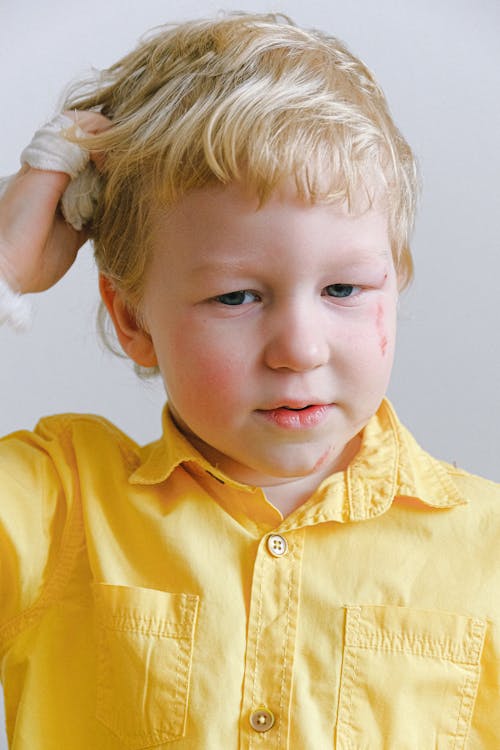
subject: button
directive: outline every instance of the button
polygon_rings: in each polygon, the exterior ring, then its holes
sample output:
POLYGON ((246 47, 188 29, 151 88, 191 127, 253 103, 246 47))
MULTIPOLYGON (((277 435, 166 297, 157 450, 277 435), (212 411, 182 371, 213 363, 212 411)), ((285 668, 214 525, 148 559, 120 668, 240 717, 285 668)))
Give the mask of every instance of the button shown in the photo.
POLYGON ((265 732, 269 730, 273 727, 275 720, 274 716, 272 712, 265 708, 259 708, 250 715, 250 723, 253 729, 258 732, 265 732))
POLYGON ((276 557, 280 557, 284 555, 288 552, 288 545, 286 540, 282 535, 273 534, 268 537, 267 542, 267 546, 268 550, 272 556, 276 557))

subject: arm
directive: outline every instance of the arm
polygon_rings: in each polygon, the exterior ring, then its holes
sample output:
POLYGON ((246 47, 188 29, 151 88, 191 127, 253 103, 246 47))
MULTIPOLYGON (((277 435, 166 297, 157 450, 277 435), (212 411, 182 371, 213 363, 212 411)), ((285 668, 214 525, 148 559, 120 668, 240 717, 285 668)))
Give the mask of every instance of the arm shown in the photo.
MULTIPOLYGON (((51 577, 62 545, 74 494, 72 475, 68 468, 72 456, 64 454, 62 438, 39 427, 33 432, 20 432, 0 440, 0 645, 7 636, 4 626, 33 605, 51 577)), ((39 292, 52 286, 64 275, 74 261, 77 251, 87 238, 85 229, 79 231, 65 221, 60 209, 60 201, 71 179, 63 171, 44 171, 24 164, 19 172, 7 181, 6 189, 0 196, 0 279, 16 293, 39 292)), ((109 120, 93 113, 89 117, 96 126, 109 126, 109 120)))
MULTIPOLYGON (((73 263, 78 250, 88 237, 85 229, 77 230, 65 220, 59 208, 61 199, 70 182, 70 176, 63 171, 44 171, 25 164, 17 174, 10 179, 6 189, 0 198, 0 276, 14 291, 22 293, 39 292, 51 287, 64 275, 73 263)), ((98 113, 78 112, 78 126, 86 133, 96 133, 110 126, 109 120, 98 113)), ((90 153, 90 158, 99 164, 99 155, 90 153)))
POLYGON ((0 201, 0 275, 13 290, 22 293, 43 291, 57 282, 71 266, 78 250, 85 240, 85 231, 77 232, 66 222, 58 211, 59 202, 70 180, 69 176, 61 172, 46 172, 24 165, 21 169, 9 182, 7 188, 0 201))

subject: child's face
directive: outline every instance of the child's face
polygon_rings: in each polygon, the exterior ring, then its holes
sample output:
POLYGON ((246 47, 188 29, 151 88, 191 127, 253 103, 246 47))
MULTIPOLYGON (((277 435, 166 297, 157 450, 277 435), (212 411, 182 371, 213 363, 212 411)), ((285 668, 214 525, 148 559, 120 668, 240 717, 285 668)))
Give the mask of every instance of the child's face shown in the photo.
POLYGON ((259 210, 256 198, 235 184, 228 187, 209 186, 187 195, 156 225, 152 260, 145 289, 143 313, 169 397, 170 408, 177 423, 206 457, 235 479, 260 486, 276 484, 278 479, 326 473, 343 468, 360 431, 377 409, 389 382, 395 341, 397 286, 385 213, 376 207, 351 217, 344 206, 305 204, 289 189, 278 192, 259 210))

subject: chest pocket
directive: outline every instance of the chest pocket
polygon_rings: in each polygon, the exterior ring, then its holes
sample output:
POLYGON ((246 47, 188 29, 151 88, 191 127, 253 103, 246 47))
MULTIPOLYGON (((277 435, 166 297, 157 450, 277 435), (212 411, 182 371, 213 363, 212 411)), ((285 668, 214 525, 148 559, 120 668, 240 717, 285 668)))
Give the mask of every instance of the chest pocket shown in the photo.
POLYGON ((198 596, 102 584, 95 584, 94 589, 98 645, 96 717, 120 739, 123 746, 132 750, 155 746, 183 736, 185 731, 194 632, 198 603, 198 596))
POLYGON ((465 747, 479 681, 479 664, 487 623, 478 619, 447 612, 419 610, 392 606, 354 606, 346 608, 345 640, 335 748, 339 750, 419 750, 425 748, 440 750, 461 750, 465 747))

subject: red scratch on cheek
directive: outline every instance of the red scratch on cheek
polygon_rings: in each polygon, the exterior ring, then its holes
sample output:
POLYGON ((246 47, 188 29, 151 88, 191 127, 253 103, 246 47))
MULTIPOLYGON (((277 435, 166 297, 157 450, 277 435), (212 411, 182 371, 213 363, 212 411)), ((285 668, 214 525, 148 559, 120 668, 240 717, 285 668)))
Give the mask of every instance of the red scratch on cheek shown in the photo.
POLYGON ((379 343, 382 356, 385 356, 387 348, 388 342, 387 337, 385 333, 384 320, 384 313, 383 308, 381 303, 379 302, 377 306, 376 322, 376 326, 379 337, 379 343))

